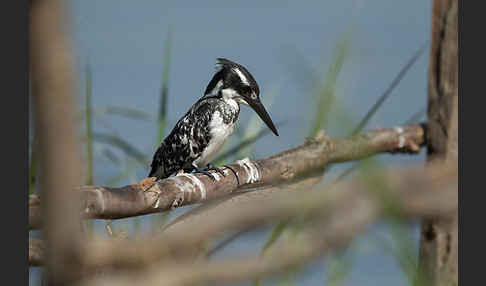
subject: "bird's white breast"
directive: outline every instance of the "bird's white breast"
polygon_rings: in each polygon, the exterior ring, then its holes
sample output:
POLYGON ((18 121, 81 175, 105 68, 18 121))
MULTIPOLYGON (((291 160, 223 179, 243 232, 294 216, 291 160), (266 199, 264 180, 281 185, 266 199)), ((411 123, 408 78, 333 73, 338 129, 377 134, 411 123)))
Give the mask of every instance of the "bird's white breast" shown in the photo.
POLYGON ((200 157, 193 162, 200 168, 206 166, 214 157, 217 153, 223 146, 223 145, 233 132, 235 127, 235 122, 228 124, 224 123, 223 119, 219 111, 216 111, 212 116, 209 126, 211 137, 207 147, 205 148, 200 157))

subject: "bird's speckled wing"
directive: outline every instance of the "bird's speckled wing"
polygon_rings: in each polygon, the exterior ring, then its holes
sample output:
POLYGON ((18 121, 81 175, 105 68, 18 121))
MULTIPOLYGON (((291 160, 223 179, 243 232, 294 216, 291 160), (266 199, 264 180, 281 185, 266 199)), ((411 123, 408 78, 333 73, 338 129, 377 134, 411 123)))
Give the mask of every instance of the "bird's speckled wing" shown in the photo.
POLYGON ((166 178, 172 174, 184 168, 190 168, 192 163, 200 156, 202 151, 208 144, 210 140, 209 124, 213 113, 211 109, 214 105, 210 104, 212 100, 200 100, 179 120, 172 131, 163 141, 155 153, 151 166, 152 168, 148 177, 156 177, 160 179, 166 178))

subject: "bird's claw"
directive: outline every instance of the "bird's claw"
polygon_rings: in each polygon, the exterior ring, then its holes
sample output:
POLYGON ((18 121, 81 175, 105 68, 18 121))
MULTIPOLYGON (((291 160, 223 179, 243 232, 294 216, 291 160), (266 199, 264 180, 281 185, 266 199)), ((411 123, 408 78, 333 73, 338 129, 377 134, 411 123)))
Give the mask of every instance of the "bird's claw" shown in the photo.
MULTIPOLYGON (((206 170, 214 170, 219 173, 223 176, 225 177, 226 175, 221 169, 212 165, 213 164, 208 164, 206 168, 206 170)), ((240 185, 239 178, 235 170, 227 165, 223 165, 223 166, 232 171, 235 176, 237 181, 237 185, 239 186, 240 185)))
POLYGON ((240 185, 239 178, 235 170, 227 165, 223 165, 223 166, 232 171, 235 176, 237 181, 237 185, 239 186, 240 185))
POLYGON ((216 172, 221 174, 224 178, 225 175, 223 171, 219 168, 214 166, 215 165, 209 164, 207 165, 205 170, 209 171, 212 170, 216 171, 216 172))
MULTIPOLYGON (((192 171, 195 173, 201 173, 207 176, 213 180, 214 181, 216 180, 215 176, 210 172, 208 171, 214 171, 220 174, 224 177, 226 176, 226 175, 221 168, 215 167, 214 165, 210 164, 209 164, 204 168, 199 169, 194 167, 192 171)), ((239 186, 240 185, 239 178, 235 170, 227 165, 223 165, 223 166, 231 171, 235 176, 237 181, 237 185, 239 186)))
POLYGON ((208 169, 198 169, 194 171, 196 172, 194 173, 201 173, 207 176, 213 180, 214 181, 217 179, 214 177, 215 176, 206 170, 208 169))

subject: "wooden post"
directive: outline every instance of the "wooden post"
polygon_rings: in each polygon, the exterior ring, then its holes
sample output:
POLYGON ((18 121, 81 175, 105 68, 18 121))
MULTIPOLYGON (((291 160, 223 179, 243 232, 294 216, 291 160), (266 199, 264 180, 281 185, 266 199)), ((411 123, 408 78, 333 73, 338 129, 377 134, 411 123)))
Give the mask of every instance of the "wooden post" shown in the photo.
MULTIPOLYGON (((433 162, 440 160, 457 164, 458 154, 458 21, 458 0, 433 0, 433 7, 430 57, 428 75, 428 126, 426 135, 428 155, 427 161, 429 165, 433 162)), ((421 273, 428 283, 425 285, 458 285, 458 216, 457 211, 454 216, 446 219, 422 221, 421 230, 419 266, 421 273)))
POLYGON ((40 189, 43 200, 42 213, 45 223, 47 279, 49 285, 66 285, 76 281, 81 271, 80 263, 81 259, 80 246, 81 240, 78 204, 79 198, 77 193, 71 190, 80 185, 81 161, 79 153, 77 126, 75 118, 75 88, 76 77, 74 72, 72 51, 67 34, 65 1, 59 0, 37 0, 30 3, 30 55, 32 90, 35 103, 35 125, 39 155, 40 189))

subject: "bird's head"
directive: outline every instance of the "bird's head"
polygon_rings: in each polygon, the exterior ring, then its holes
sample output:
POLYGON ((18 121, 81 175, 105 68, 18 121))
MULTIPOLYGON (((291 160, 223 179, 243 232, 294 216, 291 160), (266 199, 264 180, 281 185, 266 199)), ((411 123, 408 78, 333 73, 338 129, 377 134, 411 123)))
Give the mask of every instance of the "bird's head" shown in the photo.
POLYGON ((250 106, 259 116, 273 132, 278 137, 278 132, 265 108, 262 103, 259 96, 260 95, 259 86, 247 69, 239 64, 223 58, 219 58, 217 63, 220 68, 208 85, 205 92, 205 97, 220 97, 227 100, 230 99, 235 101, 238 103, 250 106))

